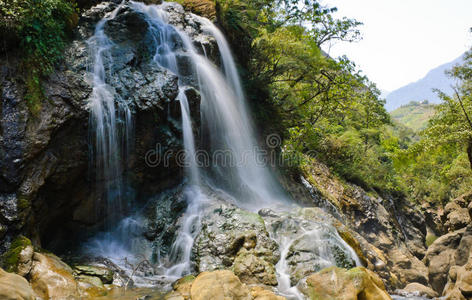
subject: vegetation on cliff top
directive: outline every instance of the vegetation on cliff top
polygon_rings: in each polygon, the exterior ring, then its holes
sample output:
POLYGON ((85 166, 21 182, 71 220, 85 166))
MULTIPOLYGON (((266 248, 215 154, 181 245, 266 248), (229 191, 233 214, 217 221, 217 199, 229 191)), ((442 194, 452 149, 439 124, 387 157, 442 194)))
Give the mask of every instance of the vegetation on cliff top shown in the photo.
POLYGON ((43 90, 41 84, 41 80, 52 72, 56 63, 62 58, 62 51, 65 46, 68 30, 71 30, 76 24, 78 20, 78 16, 75 12, 75 7, 72 1, 66 0, 0 0, 0 31, 7 33, 3 41, 5 44, 7 38, 11 44, 18 44, 22 59, 21 66, 24 76, 27 90, 26 99, 30 110, 34 113, 38 111, 44 96, 43 90))

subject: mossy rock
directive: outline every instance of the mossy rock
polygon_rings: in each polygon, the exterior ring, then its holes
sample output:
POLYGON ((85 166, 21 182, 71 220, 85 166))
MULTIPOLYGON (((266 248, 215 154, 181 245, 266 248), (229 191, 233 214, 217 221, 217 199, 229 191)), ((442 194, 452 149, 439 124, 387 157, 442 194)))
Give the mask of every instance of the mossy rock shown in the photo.
POLYGON ((188 283, 193 281, 196 277, 193 275, 187 275, 174 282, 173 284, 173 288, 175 289, 180 285, 188 283))
POLYGON ((208 18, 208 19, 212 20, 216 18, 216 7, 214 2, 209 0, 176 0, 175 2, 179 3, 180 4, 187 10, 197 15, 208 18))
POLYGON ((363 266, 367 266, 368 265, 368 261, 364 255, 359 242, 354 238, 350 232, 345 230, 340 230, 338 227, 337 230, 340 236, 354 251, 363 265, 363 266))
POLYGON ((190 299, 190 291, 193 283, 196 277, 193 275, 188 275, 181 278, 172 284, 173 290, 173 291, 167 294, 165 298, 166 299, 190 299))
POLYGON ((8 272, 17 272, 18 270, 19 257, 22 250, 28 246, 32 246, 31 241, 27 238, 21 235, 14 239, 10 246, 9 250, 3 254, 2 259, 2 265, 4 269, 8 272))
POLYGON ((19 196, 18 198, 17 205, 19 210, 22 211, 27 209, 31 207, 31 203, 28 199, 27 197, 23 196, 19 196))

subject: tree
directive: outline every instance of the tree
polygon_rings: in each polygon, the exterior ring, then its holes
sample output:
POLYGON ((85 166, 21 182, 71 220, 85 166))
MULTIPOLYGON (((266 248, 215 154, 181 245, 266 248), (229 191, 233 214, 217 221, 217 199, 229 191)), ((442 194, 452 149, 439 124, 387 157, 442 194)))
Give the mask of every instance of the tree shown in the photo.
POLYGON ((431 148, 443 144, 455 144, 461 147, 465 148, 471 168, 472 168, 472 50, 466 53, 464 63, 453 68, 449 73, 450 76, 459 80, 459 84, 453 87, 453 95, 448 95, 438 90, 436 91, 444 102, 436 107, 437 113, 430 121, 428 128, 423 132, 427 142, 426 147, 431 148))

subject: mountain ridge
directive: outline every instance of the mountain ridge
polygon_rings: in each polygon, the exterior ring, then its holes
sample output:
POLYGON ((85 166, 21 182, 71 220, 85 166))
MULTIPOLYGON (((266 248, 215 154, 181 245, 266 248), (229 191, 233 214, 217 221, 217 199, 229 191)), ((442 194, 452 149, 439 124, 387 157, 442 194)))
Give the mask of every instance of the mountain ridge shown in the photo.
POLYGON ((441 65, 431 70, 422 78, 415 82, 410 83, 389 93, 386 97, 386 103, 385 108, 390 112, 413 101, 420 101, 427 100, 431 103, 436 104, 442 102, 433 89, 438 89, 448 94, 452 93, 451 85, 455 83, 454 80, 447 76, 445 72, 461 62, 463 59, 464 55, 462 55, 450 62, 441 65))

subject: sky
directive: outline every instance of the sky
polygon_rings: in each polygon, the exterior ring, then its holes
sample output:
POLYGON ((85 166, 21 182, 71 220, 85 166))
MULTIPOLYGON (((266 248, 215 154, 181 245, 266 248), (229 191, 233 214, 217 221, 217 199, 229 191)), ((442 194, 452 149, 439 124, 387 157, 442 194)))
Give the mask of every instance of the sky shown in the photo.
POLYGON ((338 7, 337 17, 345 16, 350 18, 354 18, 364 23, 360 28, 363 38, 360 42, 352 43, 339 42, 322 47, 333 57, 346 55, 382 90, 391 91, 418 80, 425 76, 428 71, 440 65, 451 61, 457 58, 472 46, 472 35, 469 30, 472 26, 472 0, 321 0, 324 4, 338 7))

